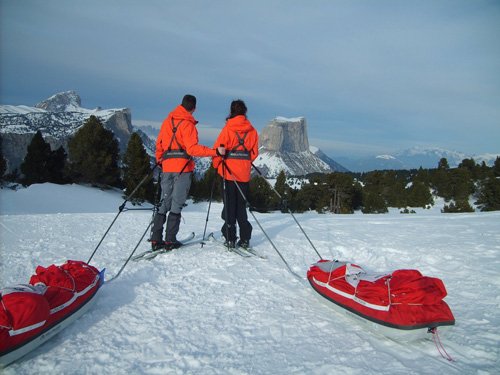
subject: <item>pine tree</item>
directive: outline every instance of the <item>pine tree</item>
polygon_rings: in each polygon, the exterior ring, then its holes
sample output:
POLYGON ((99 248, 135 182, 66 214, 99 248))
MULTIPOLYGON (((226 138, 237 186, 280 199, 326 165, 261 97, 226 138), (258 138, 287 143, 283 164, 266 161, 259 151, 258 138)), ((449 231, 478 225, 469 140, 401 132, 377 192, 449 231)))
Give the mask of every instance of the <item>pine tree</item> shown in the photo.
POLYGON ((470 212, 474 212, 474 210, 470 205, 468 201, 464 199, 460 199, 455 202, 452 202, 448 204, 445 204, 443 209, 442 212, 445 213, 459 213, 470 212))
POLYGON ((496 177, 500 177, 500 157, 497 157, 494 163, 493 170, 493 172, 496 177))
POLYGON ((342 214, 353 213, 356 208, 359 208, 359 204, 361 200, 359 197, 359 185, 354 180, 352 175, 345 173, 339 173, 337 172, 326 175, 326 181, 328 188, 328 194, 330 201, 330 208, 333 212, 342 214))
POLYGON ((283 212, 287 212, 289 191, 290 189, 289 185, 287 184, 285 172, 281 170, 278 176, 274 187, 281 197, 281 200, 276 194, 276 202, 278 202, 279 207, 282 211, 283 212))
POLYGON ((278 193, 282 196, 284 195, 286 191, 289 187, 286 181, 286 176, 284 171, 282 170, 281 170, 278 176, 274 187, 278 193))
POLYGON ((449 164, 446 158, 441 158, 439 161, 438 165, 438 169, 447 170, 450 168, 449 165, 449 164))
POLYGON ((50 182, 58 184, 63 184, 67 182, 67 179, 65 175, 65 172, 67 160, 67 154, 64 148, 61 146, 56 150, 51 152, 51 156, 48 162, 48 167, 50 175, 50 182))
POLYGON ((363 188, 363 206, 362 213, 383 213, 387 212, 387 205, 390 189, 390 184, 393 183, 393 179, 387 179, 383 171, 374 171, 367 174, 364 178, 365 185, 363 188))
POLYGON ((268 184, 263 177, 257 176, 250 179, 249 190, 249 201, 252 207, 256 210, 260 212, 267 212, 271 210, 275 209, 275 199, 273 198, 275 193, 273 192, 268 184))
POLYGON ((497 177, 491 177, 482 181, 480 185, 478 201, 476 203, 481 207, 481 211, 493 211, 500 210, 500 179, 497 177))
POLYGON ((474 185, 471 173, 469 169, 464 167, 451 170, 449 176, 450 180, 450 184, 452 188, 452 194, 451 198, 457 200, 468 200, 470 195, 474 193, 474 185))
POLYGON ((304 212, 310 210, 316 209, 315 196, 317 192, 315 191, 314 184, 309 183, 303 184, 301 188, 293 194, 290 203, 291 210, 294 212, 304 212))
POLYGON ((412 185, 408 188, 407 205, 411 207, 421 207, 425 208, 428 205, 433 205, 433 199, 428 186, 421 181, 415 180, 417 181, 413 181, 412 185))
POLYGON ((216 170, 211 164, 209 168, 205 173, 201 179, 193 179, 190 190, 190 196, 193 198, 194 202, 204 201, 204 200, 208 201, 212 195, 212 200, 217 201, 222 201, 222 182, 221 178, 218 174, 216 170), (213 186, 213 192, 211 191, 213 186))
POLYGON ((3 143, 2 137, 0 132, 0 182, 4 181, 3 180, 4 175, 7 169, 7 164, 6 160, 3 155, 3 147, 2 143, 3 143))
POLYGON ((52 154, 50 146, 43 138, 41 131, 37 131, 33 137, 27 149, 27 153, 20 167, 20 169, 23 175, 21 182, 25 185, 29 185, 37 183, 42 183, 50 181, 51 174, 50 163, 52 154))
POLYGON ((119 151, 118 142, 111 131, 104 128, 100 120, 94 116, 90 116, 83 126, 77 131, 75 136, 68 142, 70 166, 71 172, 75 181, 88 183, 99 186, 111 186, 120 187, 121 183, 120 178, 120 170, 118 166, 119 156, 119 151))
POLYGON ((375 192, 363 191, 363 204, 362 213, 373 213, 378 214, 383 213, 387 213, 388 209, 385 201, 382 196, 375 192))
POLYGON ((151 203, 154 203, 154 191, 153 176, 151 172, 150 158, 145 149, 142 140, 138 134, 134 132, 130 138, 123 159, 123 167, 124 175, 123 179, 125 190, 125 196, 129 196, 144 178, 146 179, 130 199, 132 204, 141 203, 146 200, 151 203))

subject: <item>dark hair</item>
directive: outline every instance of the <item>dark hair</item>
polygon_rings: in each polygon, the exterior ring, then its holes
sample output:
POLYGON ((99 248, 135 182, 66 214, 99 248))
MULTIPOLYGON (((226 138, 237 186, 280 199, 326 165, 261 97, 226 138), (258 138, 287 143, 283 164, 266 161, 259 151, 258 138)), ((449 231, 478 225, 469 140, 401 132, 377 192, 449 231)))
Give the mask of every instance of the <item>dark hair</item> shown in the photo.
POLYGON ((247 108, 243 100, 238 99, 233 101, 232 102, 230 108, 230 113, 226 120, 233 118, 236 116, 241 115, 246 116, 247 110, 247 108))
POLYGON ((187 111, 191 111, 195 109, 196 107, 196 97, 188 94, 184 96, 182 100, 182 104, 181 104, 187 111))

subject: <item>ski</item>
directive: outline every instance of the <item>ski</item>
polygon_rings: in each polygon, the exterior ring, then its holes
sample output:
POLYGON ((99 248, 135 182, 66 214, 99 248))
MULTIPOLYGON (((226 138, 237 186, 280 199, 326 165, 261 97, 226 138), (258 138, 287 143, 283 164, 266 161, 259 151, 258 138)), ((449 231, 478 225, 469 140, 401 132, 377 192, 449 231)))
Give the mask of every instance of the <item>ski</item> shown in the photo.
POLYGON ((248 248, 238 248, 242 251, 246 251, 253 255, 262 259, 268 259, 267 256, 261 254, 252 248, 250 247, 248 248))
POLYGON ((217 239, 213 234, 210 234, 208 238, 209 239, 214 242, 222 246, 227 250, 234 253, 246 258, 251 257, 258 257, 262 259, 267 259, 267 257, 250 248, 245 249, 240 247, 230 248, 227 247, 221 239, 217 239))
POLYGON ((208 237, 209 240, 218 244, 223 247, 230 252, 232 252, 239 255, 243 257, 251 257, 253 256, 249 253, 245 253, 240 250, 241 249, 235 248, 228 248, 221 239, 216 238, 213 234, 212 232, 208 237))
MULTIPOLYGON (((131 258, 131 260, 136 261, 143 259, 151 259, 155 257, 159 254, 168 251, 164 249, 159 249, 161 250, 148 250, 141 253, 131 258)), ((190 234, 181 240, 180 241, 183 245, 184 246, 192 242, 193 238, 195 237, 195 233, 191 232, 190 234)), ((201 243, 202 241, 198 242, 196 243, 201 243)))
POLYGON ((142 259, 148 260, 152 260, 153 259, 157 256, 161 254, 169 253, 170 252, 178 249, 183 248, 194 245, 203 243, 206 241, 204 240, 200 238, 200 239, 193 240, 185 242, 182 242, 182 245, 176 248, 170 249, 163 249, 155 251, 154 251, 149 254, 144 255, 142 259))

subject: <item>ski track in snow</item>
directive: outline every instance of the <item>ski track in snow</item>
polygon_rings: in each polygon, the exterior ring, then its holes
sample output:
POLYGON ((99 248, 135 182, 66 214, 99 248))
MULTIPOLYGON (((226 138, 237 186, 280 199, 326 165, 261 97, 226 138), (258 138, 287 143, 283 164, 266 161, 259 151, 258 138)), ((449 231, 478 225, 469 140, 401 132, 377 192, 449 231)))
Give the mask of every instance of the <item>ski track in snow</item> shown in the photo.
MULTIPOLYGON (((252 246, 269 259, 243 258, 226 251, 216 244, 208 242, 202 247, 196 245, 161 255, 150 261, 130 262, 118 279, 103 286, 93 308, 75 323, 18 362, 4 370, 5 374, 57 373, 220 374, 437 374, 494 374, 500 367, 500 213, 442 214, 425 210, 413 215, 335 215, 311 213, 295 215, 323 258, 353 261, 370 271, 390 271, 403 268, 417 268, 425 275, 442 278, 448 291, 446 299, 456 318, 456 326, 441 335, 444 346, 455 362, 449 362, 440 357, 431 339, 407 343, 396 342, 367 329, 359 320, 333 311, 329 302, 312 290, 305 279, 307 269, 319 259, 289 214, 254 214, 294 271, 304 277, 301 282, 291 275, 250 214, 249 218, 254 228, 252 246)), ((0 215, 1 256, 0 261, 0 286, 27 283, 37 265, 61 264, 68 259, 87 260, 118 211, 105 213, 49 213, 0 215)), ((106 269, 106 280, 115 275, 140 238, 152 216, 146 210, 121 214, 94 257, 91 264, 106 269)), ((179 237, 192 231, 201 236, 206 220, 207 202, 188 206, 184 212, 179 237)), ((219 232, 221 204, 213 203, 207 231, 219 232)), ((4 200, 19 193, 2 191, 0 197, 4 200)), ((136 253, 147 250, 149 244, 143 240, 136 253)))

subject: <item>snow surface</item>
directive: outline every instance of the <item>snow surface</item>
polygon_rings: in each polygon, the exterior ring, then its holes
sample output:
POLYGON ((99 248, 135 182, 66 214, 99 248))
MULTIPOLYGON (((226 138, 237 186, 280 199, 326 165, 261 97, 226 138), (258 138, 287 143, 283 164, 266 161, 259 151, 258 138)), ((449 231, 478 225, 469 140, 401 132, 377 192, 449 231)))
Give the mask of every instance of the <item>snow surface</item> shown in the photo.
MULTIPOLYGON (((441 335, 443 345, 454 361, 442 359, 431 339, 407 343, 394 341, 371 331, 357 319, 335 312, 328 301, 318 296, 306 282, 292 277, 250 215, 254 230, 252 242, 256 250, 268 256, 267 260, 256 258, 245 259, 230 253, 213 243, 176 250, 153 260, 129 263, 120 277, 103 286, 91 311, 39 348, 4 370, 6 374, 247 374, 497 374, 500 367, 500 213, 442 214, 435 208, 430 210, 415 209, 417 214, 400 215, 396 209, 385 215, 337 215, 309 213, 295 215, 323 258, 354 261, 369 271, 387 271, 404 268, 416 268, 426 275, 442 278, 448 290, 446 299, 456 317, 456 326, 441 335)), ((62 186, 43 184, 16 191, 0 189, 0 286, 26 283, 38 265, 60 264, 69 259, 87 260, 116 215, 123 200, 120 193, 72 185, 62 186)), ((146 229, 151 217, 150 211, 127 211, 121 213, 92 261, 94 266, 107 269, 107 279, 116 274, 146 229)), ((305 278, 308 267, 319 259, 288 213, 256 214, 257 218, 294 271, 305 278)), ((180 236, 194 230, 201 235, 206 221, 208 203, 190 204, 184 210, 180 236)), ((221 204, 213 203, 211 209, 207 231, 219 231, 221 204)), ((137 251, 145 251, 149 244, 144 240, 137 251)))

